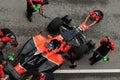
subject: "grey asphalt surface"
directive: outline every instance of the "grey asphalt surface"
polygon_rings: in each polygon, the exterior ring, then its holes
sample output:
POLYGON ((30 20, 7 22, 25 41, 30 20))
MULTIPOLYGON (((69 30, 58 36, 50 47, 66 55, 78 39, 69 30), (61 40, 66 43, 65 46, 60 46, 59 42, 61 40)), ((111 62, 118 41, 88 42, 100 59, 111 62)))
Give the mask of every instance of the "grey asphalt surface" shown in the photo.
MULTIPOLYGON (((98 24, 91 28, 87 31, 85 33, 88 38, 91 39, 97 43, 99 43, 99 41, 103 36, 107 35, 111 37, 111 38, 115 43, 115 51, 111 54, 109 62, 104 62, 101 60, 100 62, 93 66, 90 66, 89 63, 88 58, 93 54, 86 55, 79 61, 77 63, 78 65, 76 69, 119 69, 120 67, 120 44, 119 46, 120 40, 120 30, 119 26, 120 22, 120 0, 50 0, 50 4, 47 6, 45 6, 45 16, 46 14, 47 18, 45 18, 38 14, 40 13, 34 13, 32 18, 33 20, 32 24, 28 21, 27 20, 25 16, 26 6, 26 0, 0 0, 0 27, 2 28, 6 27, 11 29, 16 35, 19 43, 18 49, 32 36, 39 32, 39 31, 43 31, 44 36, 45 35, 49 33, 46 32, 46 28, 50 21, 56 17, 59 16, 61 17, 67 14, 71 16, 73 19, 72 23, 75 25, 79 25, 85 18, 86 16, 89 12, 90 11, 94 9, 99 9, 103 11, 104 15, 104 19, 98 24)), ((100 79, 107 80, 119 80, 120 78, 119 76, 115 77, 109 77, 112 75, 108 75, 104 76, 104 78, 101 76, 96 75, 98 76, 93 75, 89 76, 90 75, 78 76, 81 77, 77 79, 77 77, 73 78, 68 77, 60 75, 62 76, 58 77, 58 75, 56 80, 100 80, 100 79)), ((63 66, 59 69, 69 69, 68 65, 70 64, 67 62, 65 62, 63 66)), ((9 53, 8 49, 9 47, 4 51, 7 53, 9 53)))
POLYGON ((59 74, 55 74, 55 80, 120 80, 120 75, 119 77, 120 74, 61 74, 63 75, 59 74), (72 76, 71 77, 71 75, 72 75, 72 76))

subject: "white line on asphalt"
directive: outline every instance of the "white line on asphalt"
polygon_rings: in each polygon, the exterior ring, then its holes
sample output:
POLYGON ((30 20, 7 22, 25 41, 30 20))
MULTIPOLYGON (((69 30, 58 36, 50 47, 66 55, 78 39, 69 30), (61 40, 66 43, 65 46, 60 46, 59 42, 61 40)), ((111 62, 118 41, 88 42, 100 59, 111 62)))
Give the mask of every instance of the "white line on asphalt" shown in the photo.
POLYGON ((88 69, 78 70, 74 69, 76 70, 57 70, 53 73, 120 73, 120 69, 88 69))

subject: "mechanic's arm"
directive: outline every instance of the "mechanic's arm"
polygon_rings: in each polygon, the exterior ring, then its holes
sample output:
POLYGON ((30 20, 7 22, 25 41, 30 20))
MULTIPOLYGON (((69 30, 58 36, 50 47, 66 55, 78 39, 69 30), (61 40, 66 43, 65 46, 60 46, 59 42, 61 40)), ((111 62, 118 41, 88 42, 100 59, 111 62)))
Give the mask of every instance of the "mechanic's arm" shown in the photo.
POLYGON ((12 55, 14 55, 15 50, 16 52, 16 47, 12 46, 12 55))
POLYGON ((4 77, 4 73, 3 71, 2 78, 0 78, 0 80, 6 80, 8 79, 4 77))
POLYGON ((34 8, 34 4, 33 4, 32 0, 30 0, 30 2, 32 6, 32 8, 34 8))
POLYGON ((98 22, 95 21, 93 22, 89 25, 87 26, 90 27, 96 24, 98 22))
POLYGON ((90 13, 86 18, 84 22, 82 23, 86 24, 86 23, 90 17, 90 13))
POLYGON ((4 37, 0 39, 0 42, 3 42, 1 46, 0 47, 0 51, 2 51, 4 49, 8 42, 10 42, 12 40, 8 37, 4 37))
POLYGON ((7 80, 4 78, 0 78, 0 80, 7 80))
POLYGON ((113 50, 110 50, 108 53, 108 55, 112 54, 113 52, 113 50))
POLYGON ((12 54, 13 56, 16 50, 17 45, 18 47, 18 42, 16 41, 13 41, 11 44, 12 48, 11 52, 12 50, 12 54))
POLYGON ((102 44, 98 44, 96 48, 95 49, 95 50, 99 48, 101 45, 102 44))
POLYGON ((39 12, 43 17, 44 13, 44 8, 42 3, 40 6, 39 12))

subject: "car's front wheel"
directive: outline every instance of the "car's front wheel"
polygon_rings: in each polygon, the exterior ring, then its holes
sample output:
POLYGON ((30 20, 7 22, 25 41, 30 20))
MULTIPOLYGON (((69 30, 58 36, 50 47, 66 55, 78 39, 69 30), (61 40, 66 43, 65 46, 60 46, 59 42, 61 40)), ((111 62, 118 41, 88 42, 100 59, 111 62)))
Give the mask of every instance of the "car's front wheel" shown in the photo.
POLYGON ((49 25, 47 27, 48 32, 53 33, 51 34, 55 34, 59 32, 59 28, 63 25, 63 22, 60 17, 56 17, 55 19, 51 21, 49 25))

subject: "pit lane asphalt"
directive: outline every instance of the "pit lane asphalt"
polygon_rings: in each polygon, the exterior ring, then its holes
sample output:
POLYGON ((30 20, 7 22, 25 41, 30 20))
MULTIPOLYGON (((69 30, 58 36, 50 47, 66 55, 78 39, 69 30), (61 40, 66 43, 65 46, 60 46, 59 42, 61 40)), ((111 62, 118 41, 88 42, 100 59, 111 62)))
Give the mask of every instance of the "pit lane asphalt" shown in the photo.
MULTIPOLYGON (((90 39, 91 39, 97 43, 99 43, 99 41, 103 36, 107 35, 111 37, 111 38, 115 43, 115 51, 111 54, 109 62, 103 62, 102 60, 98 63, 92 66, 89 65, 89 63, 88 58, 93 54, 86 55, 79 61, 76 63, 78 64, 77 69, 119 69, 120 67, 120 44, 119 46, 120 40, 120 30, 119 26, 120 22, 120 13, 119 9, 120 9, 119 3, 120 5, 120 0, 50 0, 50 4, 47 6, 45 6, 45 15, 49 18, 45 18, 38 14, 39 13, 34 13, 32 18, 33 20, 33 22, 32 23, 28 22, 25 16, 26 6, 26 0, 0 0, 0 27, 2 28, 6 27, 11 29, 16 34, 19 44, 18 49, 32 36, 39 32, 39 31, 43 31, 44 36, 45 35, 48 34, 46 30, 47 25, 48 25, 51 20, 58 16, 63 16, 67 14, 71 16, 73 19, 72 23, 75 25, 79 25, 85 18, 89 11, 95 9, 99 9, 103 11, 104 13, 104 19, 98 24, 91 28, 87 31, 85 33, 89 40, 90 39)), ((63 66, 59 69, 69 69, 68 65, 70 64, 67 62, 65 62, 63 66)), ((4 53, 9 53, 9 47, 8 47, 4 50, 6 52, 4 53)))
POLYGON ((58 74, 55 74, 55 80, 120 80, 120 75, 119 77, 120 74, 60 74, 62 75, 58 74))

